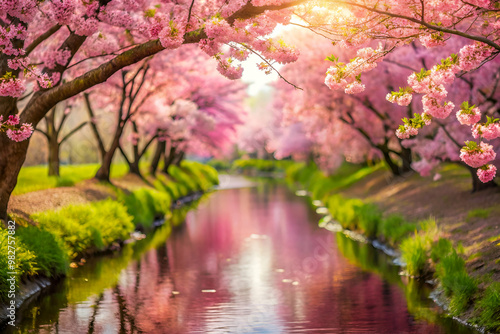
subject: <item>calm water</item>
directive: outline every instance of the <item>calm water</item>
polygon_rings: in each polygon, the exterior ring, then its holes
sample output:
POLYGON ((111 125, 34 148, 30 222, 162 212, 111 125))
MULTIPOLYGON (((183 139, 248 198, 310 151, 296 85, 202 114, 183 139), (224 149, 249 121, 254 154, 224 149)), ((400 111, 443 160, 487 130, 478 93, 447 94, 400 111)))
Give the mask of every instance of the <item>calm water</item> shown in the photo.
POLYGON ((164 227, 148 238, 125 248, 120 254, 90 261, 83 267, 73 270, 68 278, 37 299, 22 312, 22 319, 15 332, 32 333, 453 333, 473 333, 470 329, 439 315, 438 310, 427 297, 428 289, 398 275, 399 268, 391 265, 391 259, 368 245, 359 243, 317 227, 319 217, 307 204, 305 199, 296 197, 283 186, 266 183, 253 188, 221 190, 213 194, 196 209, 187 213, 185 225, 173 231, 164 227))

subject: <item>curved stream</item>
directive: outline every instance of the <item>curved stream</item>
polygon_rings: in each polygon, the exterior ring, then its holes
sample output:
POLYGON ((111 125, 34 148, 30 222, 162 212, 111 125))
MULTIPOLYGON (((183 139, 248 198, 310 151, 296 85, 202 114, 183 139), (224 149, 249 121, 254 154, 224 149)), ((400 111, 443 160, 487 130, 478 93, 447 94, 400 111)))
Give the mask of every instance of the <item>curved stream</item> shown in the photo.
POLYGON ((319 216, 308 206, 305 199, 297 197, 284 186, 270 183, 263 183, 249 188, 219 190, 186 215, 186 224, 173 231, 165 226, 149 237, 125 248, 118 254, 91 260, 85 266, 72 270, 68 278, 34 301, 17 314, 22 318, 15 331, 6 331, 20 333, 337 333, 474 333, 471 329, 441 315, 437 306, 427 297, 429 289, 398 274, 401 269, 391 264, 393 260, 371 246, 353 241, 340 234, 334 234, 318 227, 319 216))

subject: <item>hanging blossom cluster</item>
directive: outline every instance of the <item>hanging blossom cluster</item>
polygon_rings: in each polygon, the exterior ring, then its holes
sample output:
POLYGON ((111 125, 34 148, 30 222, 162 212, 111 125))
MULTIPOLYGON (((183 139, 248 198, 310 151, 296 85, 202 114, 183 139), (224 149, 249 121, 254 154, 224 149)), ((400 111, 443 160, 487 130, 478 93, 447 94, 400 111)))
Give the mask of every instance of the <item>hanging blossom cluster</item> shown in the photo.
POLYGON ((14 141, 19 142, 26 140, 30 137, 34 130, 31 124, 24 123, 19 126, 20 121, 18 115, 11 115, 4 121, 2 116, 0 114, 0 132, 6 132, 8 138, 14 141))
MULTIPOLYGON (((207 38, 200 42, 201 49, 209 55, 215 58, 218 62, 218 68, 219 72, 230 79, 237 79, 241 77, 243 68, 235 61, 245 61, 251 52, 259 53, 270 65, 274 62, 281 64, 285 64, 297 61, 300 51, 288 45, 282 40, 264 36, 269 35, 279 23, 283 24, 287 24, 291 17, 291 12, 283 10, 278 13, 267 11, 262 14, 250 19, 244 20, 237 20, 231 25, 219 13, 206 21, 204 28, 207 38)), ((257 67, 267 73, 270 71, 270 66, 268 64, 257 67)), ((229 11, 227 8, 221 12, 229 11)))
POLYGON ((385 54, 384 50, 381 43, 377 49, 369 47, 364 48, 357 51, 357 56, 348 63, 347 64, 340 62, 338 58, 334 56, 328 57, 325 59, 334 63, 326 72, 325 83, 331 90, 344 89, 346 94, 354 94, 359 93, 365 90, 365 86, 361 81, 361 74, 372 70, 376 67, 378 62, 382 61, 385 54))
MULTIPOLYGON (((424 94, 422 98, 423 113, 417 114, 411 119, 403 119, 403 123, 396 132, 398 138, 405 139, 418 134, 418 130, 424 126, 430 124, 433 118, 443 119, 448 117, 455 107, 453 103, 445 100, 448 93, 445 86, 453 81, 458 73, 472 70, 476 68, 492 54, 494 49, 482 43, 475 43, 463 47, 460 51, 460 56, 454 55, 442 60, 440 64, 427 71, 423 70, 419 73, 414 73, 407 79, 410 87, 400 88, 399 92, 393 92, 387 95, 387 100, 401 105, 401 98, 407 100, 406 96, 416 93, 424 94)), ((483 124, 479 123, 482 117, 481 111, 474 105, 470 106, 467 101, 462 104, 456 116, 460 124, 470 126, 473 137, 483 139, 490 140, 500 137, 500 129, 498 120, 487 117, 487 122, 483 124)), ((489 164, 496 156, 484 152, 489 152, 482 142, 475 146, 470 142, 462 150, 460 156, 461 160, 473 168, 480 168, 477 172, 478 176, 482 182, 491 181, 495 176, 496 167, 489 164), (478 162, 484 162, 478 166, 478 162)))

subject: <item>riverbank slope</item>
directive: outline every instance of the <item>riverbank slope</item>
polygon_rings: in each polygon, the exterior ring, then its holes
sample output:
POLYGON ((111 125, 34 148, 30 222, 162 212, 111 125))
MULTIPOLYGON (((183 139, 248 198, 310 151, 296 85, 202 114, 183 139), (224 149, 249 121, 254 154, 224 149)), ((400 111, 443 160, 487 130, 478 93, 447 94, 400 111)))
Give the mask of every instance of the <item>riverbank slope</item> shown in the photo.
POLYGON ((472 193, 469 173, 451 164, 444 168, 440 179, 436 181, 413 174, 403 177, 393 177, 381 166, 364 167, 347 165, 328 178, 313 165, 291 164, 286 169, 288 181, 297 189, 306 189, 312 199, 321 202, 332 216, 343 228, 360 232, 371 239, 377 239, 389 245, 401 253, 407 274, 424 280, 435 279, 441 299, 450 313, 493 332, 500 332, 500 237, 499 216, 500 189, 494 188, 472 193))

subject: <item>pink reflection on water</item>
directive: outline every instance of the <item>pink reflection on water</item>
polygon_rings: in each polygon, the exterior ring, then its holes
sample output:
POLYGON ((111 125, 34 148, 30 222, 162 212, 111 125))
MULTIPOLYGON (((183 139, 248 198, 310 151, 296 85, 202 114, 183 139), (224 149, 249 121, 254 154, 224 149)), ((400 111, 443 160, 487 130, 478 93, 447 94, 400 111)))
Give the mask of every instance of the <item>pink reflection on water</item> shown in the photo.
POLYGON ((406 300, 400 288, 388 284, 376 275, 364 272, 346 260, 336 248, 334 234, 316 227, 318 218, 301 199, 295 198, 285 188, 269 186, 269 189, 250 188, 219 191, 189 215, 183 229, 173 234, 165 246, 144 255, 140 261, 131 265, 121 279, 120 289, 135 327, 146 333, 391 333, 424 333, 441 332, 437 327, 412 320, 407 311, 406 300))

